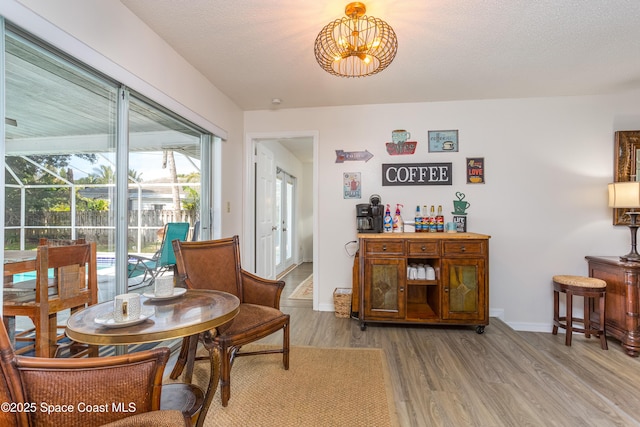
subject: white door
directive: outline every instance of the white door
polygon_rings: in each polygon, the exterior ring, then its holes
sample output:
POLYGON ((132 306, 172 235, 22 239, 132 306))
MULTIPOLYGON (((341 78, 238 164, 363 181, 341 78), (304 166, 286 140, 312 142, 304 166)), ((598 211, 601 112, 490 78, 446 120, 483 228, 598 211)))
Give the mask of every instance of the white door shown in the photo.
POLYGON ((275 239, 275 251, 276 273, 278 275, 293 266, 294 262, 294 234, 295 230, 294 223, 296 178, 295 178, 279 168, 276 175, 276 190, 275 194, 276 216, 276 222, 278 226, 275 239))
POLYGON ((270 279, 275 279, 276 275, 275 269, 274 238, 278 229, 278 225, 274 218, 275 210, 275 178, 276 172, 275 161, 273 153, 261 144, 256 144, 256 179, 255 188, 256 224, 256 275, 270 279))

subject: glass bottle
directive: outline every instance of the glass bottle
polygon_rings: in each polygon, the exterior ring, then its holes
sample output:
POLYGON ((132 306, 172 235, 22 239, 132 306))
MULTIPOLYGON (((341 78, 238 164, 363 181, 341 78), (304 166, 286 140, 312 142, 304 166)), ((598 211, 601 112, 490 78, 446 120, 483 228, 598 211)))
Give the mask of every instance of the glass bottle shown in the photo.
POLYGON ((436 231, 439 232, 444 232, 444 216, 442 212, 442 205, 439 205, 438 208, 436 218, 436 231))
POLYGON ((431 205, 430 210, 428 229, 429 232, 436 232, 436 220, 435 209, 434 205, 431 205))

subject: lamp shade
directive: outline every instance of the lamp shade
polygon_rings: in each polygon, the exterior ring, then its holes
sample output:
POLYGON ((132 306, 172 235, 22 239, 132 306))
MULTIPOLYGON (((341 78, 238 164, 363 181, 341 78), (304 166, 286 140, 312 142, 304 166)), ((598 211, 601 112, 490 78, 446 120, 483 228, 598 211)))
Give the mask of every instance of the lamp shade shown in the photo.
POLYGON ((608 184, 608 193, 609 199, 608 206, 614 208, 640 208, 640 182, 631 181, 633 182, 617 182, 608 184))

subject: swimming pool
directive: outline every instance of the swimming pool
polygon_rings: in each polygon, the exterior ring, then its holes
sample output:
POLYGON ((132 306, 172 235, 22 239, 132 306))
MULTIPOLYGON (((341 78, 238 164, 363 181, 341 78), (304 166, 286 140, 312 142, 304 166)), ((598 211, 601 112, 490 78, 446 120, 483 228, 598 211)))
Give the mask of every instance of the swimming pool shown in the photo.
MULTIPOLYGON (((115 263, 115 258, 111 257, 103 257, 97 256, 97 269, 98 271, 114 267, 115 263)), ((32 280, 36 280, 36 272, 32 271, 13 275, 13 282, 15 283, 32 280)), ((53 276, 53 270, 51 269, 49 273, 49 277, 52 278, 53 276)))

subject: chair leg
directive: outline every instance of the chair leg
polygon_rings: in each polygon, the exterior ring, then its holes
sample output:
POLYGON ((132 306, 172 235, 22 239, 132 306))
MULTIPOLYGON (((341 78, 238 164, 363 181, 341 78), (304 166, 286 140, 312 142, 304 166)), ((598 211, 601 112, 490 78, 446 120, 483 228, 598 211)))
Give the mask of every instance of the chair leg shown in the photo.
POLYGON ((287 370, 289 369, 289 361, 290 339, 290 325, 288 320, 283 329, 283 361, 284 369, 287 370))
POLYGON ((44 316, 37 313, 32 320, 34 324, 35 328, 35 334, 34 351, 36 357, 49 357, 49 321, 48 316, 44 316))
POLYGON ((584 311, 583 321, 585 332, 585 337, 590 339, 591 333, 591 323, 590 316, 593 298, 584 296, 584 307, 583 311, 584 311))
POLYGON ((553 335, 557 335, 558 329, 558 325, 560 321, 559 310, 559 291, 555 290, 554 291, 554 315, 553 320, 554 322, 552 332, 553 335))
POLYGON ((222 347, 220 350, 221 355, 220 366, 221 364, 220 375, 220 387, 222 407, 226 407, 230 398, 230 374, 232 362, 233 348, 222 347))
POLYGON ((191 383, 195 364, 196 356, 197 349, 200 335, 196 334, 188 337, 188 346, 186 362, 185 369, 183 377, 183 381, 187 383, 191 383))
POLYGON ((3 316, 3 319, 4 325, 8 333, 11 344, 14 349, 16 348, 15 331, 15 316, 3 316))
POLYGON ((573 331, 573 314, 572 310, 573 302, 573 294, 571 291, 567 291, 566 294, 566 330, 565 345, 571 346, 572 335, 573 331))
POLYGON ((47 348, 46 357, 52 358, 55 357, 55 353, 57 346, 58 327, 57 322, 57 313, 52 313, 54 314, 49 314, 48 319, 48 327, 47 348))

